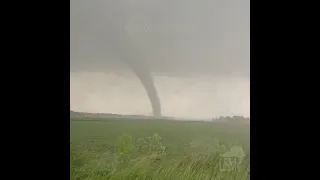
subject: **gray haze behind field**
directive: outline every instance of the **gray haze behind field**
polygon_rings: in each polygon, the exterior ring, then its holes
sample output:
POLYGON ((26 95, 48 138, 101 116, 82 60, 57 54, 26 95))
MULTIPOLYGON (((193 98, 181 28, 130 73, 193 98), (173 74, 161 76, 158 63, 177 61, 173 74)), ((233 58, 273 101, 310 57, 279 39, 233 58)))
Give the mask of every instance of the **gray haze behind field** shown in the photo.
POLYGON ((197 1, 185 0, 89 0, 71 0, 70 29, 71 66, 70 79, 70 108, 76 111, 98 113, 132 114, 151 115, 152 111, 146 92, 136 76, 119 58, 119 54, 124 55, 127 51, 118 50, 116 53, 113 48, 114 42, 124 45, 133 44, 136 52, 141 58, 137 59, 132 56, 131 63, 141 61, 151 73, 161 102, 163 116, 168 116, 188 118, 211 118, 215 116, 231 116, 235 115, 250 116, 250 20, 249 0, 201 0, 197 1), (126 32, 126 37, 122 36, 120 32, 126 32))

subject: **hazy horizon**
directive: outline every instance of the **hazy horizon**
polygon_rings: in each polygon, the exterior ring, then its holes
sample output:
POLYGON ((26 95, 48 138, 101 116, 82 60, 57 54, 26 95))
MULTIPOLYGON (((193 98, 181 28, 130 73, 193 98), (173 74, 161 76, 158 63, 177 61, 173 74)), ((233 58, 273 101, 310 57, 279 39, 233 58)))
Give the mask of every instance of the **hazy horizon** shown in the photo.
MULTIPOLYGON (((229 116, 238 115, 250 117, 250 81, 246 78, 235 78, 231 77, 227 78, 216 78, 208 76, 178 77, 155 76, 154 79, 162 104, 163 116, 167 116, 181 118, 201 118, 210 119, 216 116, 229 116)), ((151 108, 144 89, 136 76, 132 73, 123 73, 83 72, 79 73, 73 72, 70 77, 71 81, 70 88, 71 92, 70 106, 72 110, 93 113, 111 113, 129 115, 151 115, 151 108)))

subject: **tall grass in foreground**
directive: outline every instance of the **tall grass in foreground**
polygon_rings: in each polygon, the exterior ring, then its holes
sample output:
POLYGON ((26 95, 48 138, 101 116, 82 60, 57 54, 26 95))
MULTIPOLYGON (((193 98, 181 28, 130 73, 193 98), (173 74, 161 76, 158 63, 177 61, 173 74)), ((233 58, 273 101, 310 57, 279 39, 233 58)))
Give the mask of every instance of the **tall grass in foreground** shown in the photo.
POLYGON ((115 152, 106 151, 102 151, 98 154, 89 153, 90 149, 87 147, 80 147, 76 146, 70 142, 70 180, 77 180, 83 179, 88 180, 98 180, 102 179, 117 180, 192 180, 231 179, 243 180, 250 179, 250 155, 248 154, 237 169, 233 171, 221 171, 221 154, 229 150, 227 146, 221 144, 217 141, 214 149, 208 148, 202 151, 183 153, 179 156, 171 156, 167 148, 163 145, 161 137, 156 133, 151 136, 135 140, 129 135, 123 135, 118 138, 115 147, 115 152))

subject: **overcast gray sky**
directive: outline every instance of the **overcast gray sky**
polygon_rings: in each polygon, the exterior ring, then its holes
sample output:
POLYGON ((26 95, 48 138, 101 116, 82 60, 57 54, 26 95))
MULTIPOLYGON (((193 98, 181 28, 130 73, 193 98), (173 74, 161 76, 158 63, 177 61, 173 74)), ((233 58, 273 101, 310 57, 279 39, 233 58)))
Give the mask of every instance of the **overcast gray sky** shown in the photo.
MULTIPOLYGON (((95 112, 112 112, 128 114, 133 113, 147 114, 151 111, 148 105, 148 100, 141 86, 134 76, 127 76, 130 71, 118 58, 117 53, 127 53, 123 51, 114 52, 111 47, 115 44, 122 45, 128 43, 133 44, 142 58, 140 59, 153 74, 156 86, 159 90, 159 95, 163 102, 164 115, 169 115, 182 117, 205 117, 238 114, 249 116, 250 84, 250 0, 245 0, 71 0, 70 29, 70 45, 71 55, 70 59, 71 71, 71 109, 95 112), (125 100, 120 101, 123 97, 135 99, 139 96, 142 102, 134 107, 125 104, 125 100), (110 106, 111 97, 119 100, 117 105, 110 106), (138 94, 130 96, 136 87, 138 94), (123 90, 113 91, 109 90, 117 87, 123 90), (119 83, 108 84, 108 80, 119 83), (121 76, 120 71, 128 74, 121 76), (199 108, 200 103, 205 107, 199 108), (192 113, 190 109, 194 109, 192 113)), ((113 105, 117 102, 112 100, 113 105)))

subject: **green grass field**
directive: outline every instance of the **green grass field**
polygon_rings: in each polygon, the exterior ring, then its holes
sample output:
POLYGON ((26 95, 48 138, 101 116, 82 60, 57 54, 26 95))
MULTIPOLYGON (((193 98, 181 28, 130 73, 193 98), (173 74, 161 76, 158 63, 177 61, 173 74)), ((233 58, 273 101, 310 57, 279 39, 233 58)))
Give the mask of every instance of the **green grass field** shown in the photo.
POLYGON ((171 180, 188 180, 231 179, 250 179, 250 130, 249 125, 241 124, 228 124, 205 122, 170 121, 152 120, 133 120, 115 119, 91 120, 71 119, 70 126, 70 180, 99 180, 106 179, 137 180, 152 179, 161 180, 166 179, 171 180), (223 159, 220 155, 229 151, 233 146, 238 146, 242 147, 246 156, 242 160, 240 165, 233 170, 228 169, 233 166, 226 166, 229 159, 223 159))

